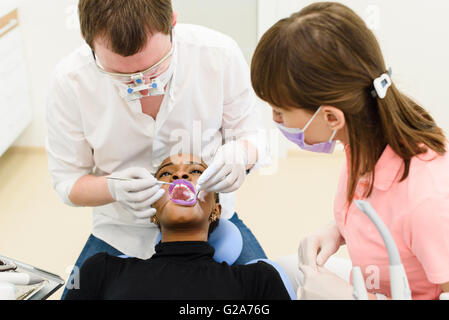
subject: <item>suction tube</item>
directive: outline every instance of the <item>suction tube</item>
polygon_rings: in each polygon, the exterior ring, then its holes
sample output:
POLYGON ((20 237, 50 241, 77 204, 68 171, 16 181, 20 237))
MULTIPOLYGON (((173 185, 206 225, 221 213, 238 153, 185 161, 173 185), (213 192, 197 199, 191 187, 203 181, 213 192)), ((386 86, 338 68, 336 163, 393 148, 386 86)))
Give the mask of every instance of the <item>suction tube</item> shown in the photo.
POLYGON ((356 206, 365 214, 369 217, 378 230, 384 242, 389 256, 390 282, 392 299, 397 300, 411 300, 411 293, 406 273, 402 264, 398 249, 390 232, 370 203, 362 200, 355 200, 356 206))

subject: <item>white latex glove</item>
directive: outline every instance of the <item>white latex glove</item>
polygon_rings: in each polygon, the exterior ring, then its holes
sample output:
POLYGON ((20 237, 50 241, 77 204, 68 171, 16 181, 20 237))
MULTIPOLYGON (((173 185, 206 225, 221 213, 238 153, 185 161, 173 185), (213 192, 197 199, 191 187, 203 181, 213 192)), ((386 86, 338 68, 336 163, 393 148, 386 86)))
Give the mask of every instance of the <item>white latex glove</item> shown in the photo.
POLYGON ((449 300, 449 292, 444 292, 440 294, 439 299, 440 300, 449 300))
POLYGON ((152 208, 152 204, 161 198, 165 192, 157 182, 157 180, 147 169, 143 168, 133 167, 122 171, 111 174, 112 177, 131 179, 131 181, 127 181, 108 179, 108 189, 113 199, 117 201, 128 211, 132 213, 139 222, 144 222, 156 213, 156 209, 152 208))
POLYGON ((353 293, 353 287, 343 279, 323 267, 317 267, 316 269, 306 265, 300 265, 299 268, 303 275, 303 279, 297 291, 297 300, 354 300, 353 293))
POLYGON ((6 282, 0 282, 0 300, 16 300, 16 294, 17 290, 16 286, 10 283, 6 282))
POLYGON ((226 193, 235 191, 242 185, 246 176, 246 168, 248 164, 248 152, 245 146, 240 141, 232 141, 221 146, 217 151, 211 164, 203 173, 197 181, 196 191, 205 190, 211 192, 219 192, 226 193))
POLYGON ((330 256, 336 253, 341 245, 344 241, 338 229, 336 222, 333 222, 303 239, 300 244, 298 251, 299 264, 307 265, 313 268, 324 265, 330 256))

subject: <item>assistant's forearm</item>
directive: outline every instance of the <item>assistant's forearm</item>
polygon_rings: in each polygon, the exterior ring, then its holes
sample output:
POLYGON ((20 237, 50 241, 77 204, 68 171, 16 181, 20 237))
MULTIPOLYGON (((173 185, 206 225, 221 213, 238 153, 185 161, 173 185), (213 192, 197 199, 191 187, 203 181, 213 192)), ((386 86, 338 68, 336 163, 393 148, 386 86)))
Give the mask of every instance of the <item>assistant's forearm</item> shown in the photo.
POLYGON ((106 176, 99 177, 92 175, 86 175, 77 180, 72 189, 69 196, 70 201, 75 205, 80 206, 92 206, 92 207, 105 205, 111 203, 115 201, 112 197, 110 193, 108 188, 106 176))

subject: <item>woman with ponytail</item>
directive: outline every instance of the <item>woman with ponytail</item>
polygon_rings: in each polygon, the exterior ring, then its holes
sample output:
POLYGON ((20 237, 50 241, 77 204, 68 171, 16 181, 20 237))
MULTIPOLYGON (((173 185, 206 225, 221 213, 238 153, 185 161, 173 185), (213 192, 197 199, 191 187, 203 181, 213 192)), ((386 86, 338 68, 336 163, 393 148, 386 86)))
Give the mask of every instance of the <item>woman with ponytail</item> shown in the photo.
POLYGON ((323 266, 342 244, 346 244, 353 264, 361 267, 364 278, 372 280, 367 287, 371 299, 390 297, 388 255, 380 235, 370 221, 354 204, 354 200, 365 199, 371 203, 391 232, 399 250, 410 284, 413 299, 437 299, 449 289, 449 159, 447 139, 430 114, 422 107, 397 89, 392 79, 391 70, 387 70, 380 47, 374 35, 358 15, 342 4, 330 2, 319 2, 308 6, 288 18, 281 20, 267 31, 256 48, 251 67, 253 88, 260 98, 269 103, 273 110, 273 119, 286 137, 303 149, 314 152, 332 153, 337 140, 345 145, 346 159, 334 203, 334 222, 307 237, 300 243, 299 254, 300 268, 305 277, 305 285, 297 292, 302 298, 351 299, 352 287, 340 279, 328 280, 333 278, 323 266), (324 275, 325 283, 320 283, 315 274, 324 275))

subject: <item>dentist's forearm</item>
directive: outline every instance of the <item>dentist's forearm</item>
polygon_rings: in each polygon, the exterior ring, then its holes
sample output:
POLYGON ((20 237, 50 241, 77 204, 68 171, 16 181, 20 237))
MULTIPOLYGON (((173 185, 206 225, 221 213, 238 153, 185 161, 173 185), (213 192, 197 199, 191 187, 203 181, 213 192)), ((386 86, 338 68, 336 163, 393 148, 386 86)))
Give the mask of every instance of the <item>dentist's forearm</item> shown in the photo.
POLYGON ((115 201, 112 197, 110 193, 108 188, 106 176, 99 177, 92 175, 86 175, 77 180, 72 189, 69 196, 70 201, 75 205, 80 206, 89 206, 93 207, 105 205, 111 203, 115 201))

